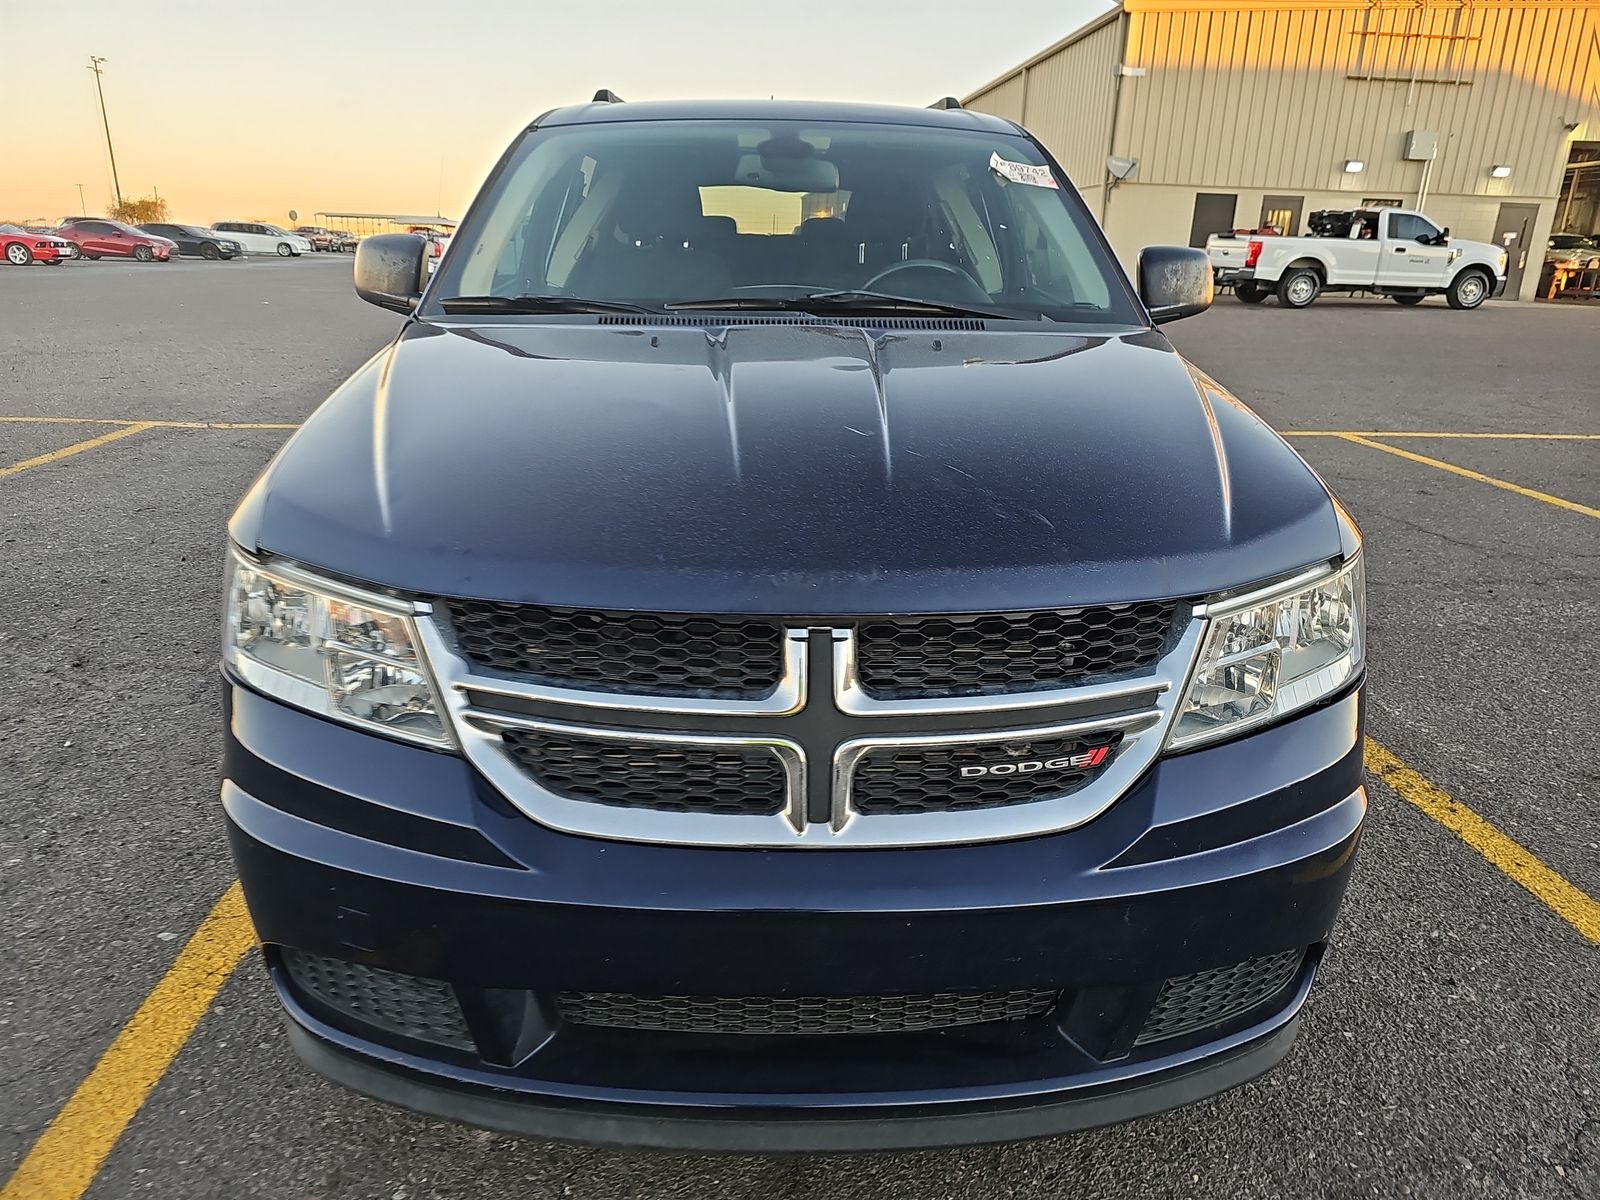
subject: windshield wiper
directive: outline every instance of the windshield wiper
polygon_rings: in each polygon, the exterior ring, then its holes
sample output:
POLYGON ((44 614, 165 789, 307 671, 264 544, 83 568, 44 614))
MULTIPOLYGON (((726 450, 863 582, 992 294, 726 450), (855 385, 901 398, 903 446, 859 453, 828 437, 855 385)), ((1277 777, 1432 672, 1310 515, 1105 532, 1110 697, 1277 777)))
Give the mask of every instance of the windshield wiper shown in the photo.
POLYGON ((664 307, 670 310, 746 310, 757 309, 811 312, 817 311, 853 313, 859 315, 889 312, 934 315, 1012 319, 1014 314, 1004 311, 911 298, 861 290, 833 290, 792 297, 763 297, 745 296, 699 299, 666 303, 664 307))
POLYGON ((531 294, 514 296, 483 295, 442 298, 439 302, 447 313, 520 313, 524 314, 595 313, 625 312, 634 313, 650 313, 657 311, 645 305, 628 302, 560 295, 542 295, 531 294))

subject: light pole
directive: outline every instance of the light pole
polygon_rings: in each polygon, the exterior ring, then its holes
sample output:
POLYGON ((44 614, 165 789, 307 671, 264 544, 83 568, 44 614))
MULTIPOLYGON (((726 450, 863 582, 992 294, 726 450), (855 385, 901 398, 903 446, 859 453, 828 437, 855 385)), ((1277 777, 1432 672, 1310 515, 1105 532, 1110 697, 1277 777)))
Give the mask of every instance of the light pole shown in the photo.
POLYGON ((76 184, 80 197, 80 203, 78 211, 80 215, 87 216, 86 206, 86 202, 84 198, 84 184, 80 182, 76 184))
POLYGON ((95 73, 97 87, 113 177, 114 188, 119 209, 122 204, 122 199, 111 138, 101 82, 101 64, 107 60, 103 57, 90 55, 90 69, 95 73))

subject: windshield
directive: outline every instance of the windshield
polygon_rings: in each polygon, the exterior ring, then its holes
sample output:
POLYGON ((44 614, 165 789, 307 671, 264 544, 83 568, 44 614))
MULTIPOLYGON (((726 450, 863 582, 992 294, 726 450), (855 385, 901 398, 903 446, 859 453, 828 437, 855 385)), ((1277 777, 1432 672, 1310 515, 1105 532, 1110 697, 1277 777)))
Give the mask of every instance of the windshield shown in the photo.
POLYGON ((746 308, 766 297, 793 307, 826 292, 864 292, 1006 316, 1136 324, 1142 320, 1069 181, 1056 178, 1033 142, 1011 134, 846 122, 623 121, 560 127, 529 133, 480 198, 430 292, 430 307, 449 297, 577 297, 659 307, 705 300, 736 299, 746 308))

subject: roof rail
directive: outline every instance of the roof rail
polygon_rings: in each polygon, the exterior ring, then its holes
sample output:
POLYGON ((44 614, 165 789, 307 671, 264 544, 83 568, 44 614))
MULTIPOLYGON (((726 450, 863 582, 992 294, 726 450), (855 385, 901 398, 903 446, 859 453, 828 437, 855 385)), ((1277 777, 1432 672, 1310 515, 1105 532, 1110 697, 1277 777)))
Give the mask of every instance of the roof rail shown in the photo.
POLYGON ((599 90, 594 94, 592 103, 623 103, 622 98, 610 90, 604 88, 599 90))
POLYGON ((939 110, 961 110, 962 106, 959 100, 952 96, 946 96, 941 98, 929 106, 930 109, 939 110))

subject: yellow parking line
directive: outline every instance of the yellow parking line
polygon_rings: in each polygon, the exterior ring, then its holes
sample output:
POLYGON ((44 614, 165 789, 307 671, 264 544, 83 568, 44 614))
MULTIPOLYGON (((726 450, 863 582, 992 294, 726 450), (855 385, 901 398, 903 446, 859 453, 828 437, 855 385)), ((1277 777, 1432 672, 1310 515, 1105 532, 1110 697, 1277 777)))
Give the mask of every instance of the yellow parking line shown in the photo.
POLYGON ((162 978, 36 1142, 0 1192, 0 1200, 80 1200, 118 1139, 180 1050, 224 983, 256 940, 237 881, 228 888, 162 978))
POLYGON ((137 421, 125 419, 40 416, 0 415, 0 422, 17 423, 138 425, 143 428, 224 429, 271 429, 292 430, 300 427, 297 423, 178 421, 172 420, 143 420, 137 421))
POLYGON ((0 479, 21 473, 32 468, 58 461, 156 427, 154 422, 137 422, 119 428, 104 434, 1 468, 0 479))
POLYGON ((1344 440, 1436 468, 1589 517, 1600 519, 1600 510, 1582 504, 1493 477, 1434 458, 1382 443, 1357 434, 1342 434, 1344 440))
POLYGON ((1394 754, 1368 737, 1365 750, 1366 768, 1402 797, 1456 835, 1507 876, 1527 890, 1592 943, 1600 947, 1600 901, 1590 897, 1516 841, 1398 759, 1394 754))
POLYGON ((1324 437, 1349 438, 1355 437, 1380 438, 1516 440, 1551 441, 1600 441, 1600 433, 1478 432, 1351 430, 1341 431, 1319 430, 1280 430, 1284 437, 1324 437))

